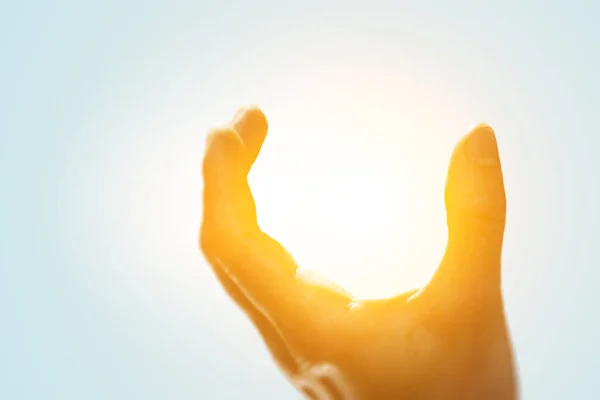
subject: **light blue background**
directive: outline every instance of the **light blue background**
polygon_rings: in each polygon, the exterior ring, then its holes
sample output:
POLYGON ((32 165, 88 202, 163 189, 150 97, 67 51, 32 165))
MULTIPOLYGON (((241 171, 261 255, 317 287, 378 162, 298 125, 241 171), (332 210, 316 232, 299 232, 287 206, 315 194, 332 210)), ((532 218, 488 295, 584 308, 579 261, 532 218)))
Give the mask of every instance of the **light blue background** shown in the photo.
MULTIPOLYGON (((296 76, 293 65, 318 71, 327 60, 361 60, 362 71, 383 71, 379 83, 413 72, 420 83, 387 95, 405 119, 420 125, 438 144, 429 154, 423 145, 414 151, 436 167, 415 177, 435 189, 436 222, 423 224, 443 237, 443 211, 440 206, 444 167, 455 139, 472 123, 487 121, 498 131, 510 207, 504 259, 504 290, 525 399, 594 399, 600 392, 599 304, 598 213, 600 166, 597 117, 600 107, 600 8, 592 1, 400 2, 300 2, 287 6, 283 2, 183 1, 13 1, 0 4, 0 399, 294 399, 299 397, 274 366, 255 332, 218 286, 195 246, 196 231, 200 216, 200 164, 205 130, 228 119, 240 104, 258 102, 283 130, 291 114, 310 127, 312 102, 328 96, 329 87, 307 90, 300 101, 272 87, 296 76)), ((330 68, 325 80, 337 76, 347 98, 356 96, 351 65, 339 76, 330 68)), ((272 141, 264 151, 279 149, 289 159, 294 145, 272 141)), ((414 212, 426 216, 425 207, 414 212)))

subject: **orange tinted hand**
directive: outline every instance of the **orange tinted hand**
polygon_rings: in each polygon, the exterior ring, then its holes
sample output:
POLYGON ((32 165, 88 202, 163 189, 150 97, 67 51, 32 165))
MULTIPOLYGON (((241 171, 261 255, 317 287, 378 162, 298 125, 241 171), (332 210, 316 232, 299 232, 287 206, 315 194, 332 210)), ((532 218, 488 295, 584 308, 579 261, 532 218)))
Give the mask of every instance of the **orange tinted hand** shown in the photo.
POLYGON ((201 231, 201 248, 221 283, 235 302, 244 310, 261 334, 275 360, 293 384, 311 399, 515 399, 516 387, 511 348, 505 322, 500 285, 500 262, 506 207, 502 172, 494 133, 488 125, 478 125, 457 144, 451 159, 446 189, 449 238, 446 253, 437 271, 426 286, 388 299, 360 301, 326 279, 310 279, 299 273, 295 261, 281 245, 260 230, 256 217, 256 208, 247 180, 247 175, 259 152, 267 133, 267 119, 258 108, 240 110, 229 126, 214 131, 209 135, 203 166, 204 186, 204 213, 201 231))

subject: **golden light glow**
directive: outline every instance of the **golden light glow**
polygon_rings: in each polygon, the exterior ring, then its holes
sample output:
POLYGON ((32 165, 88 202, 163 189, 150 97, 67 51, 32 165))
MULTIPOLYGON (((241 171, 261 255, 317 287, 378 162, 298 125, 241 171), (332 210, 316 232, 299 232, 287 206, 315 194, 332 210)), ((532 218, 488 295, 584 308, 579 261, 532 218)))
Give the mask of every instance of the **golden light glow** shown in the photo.
MULTIPOLYGON (((434 112, 433 108, 445 101, 441 89, 433 97, 434 89, 425 82, 373 58, 353 63, 313 60, 302 65, 285 65, 278 59, 278 69, 271 68, 255 90, 232 91, 227 100, 202 110, 204 121, 193 118, 195 109, 177 116, 164 114, 156 126, 174 133, 161 135, 163 141, 132 144, 132 152, 145 155, 144 159, 134 159, 128 165, 139 179, 129 183, 130 202, 123 214, 125 229, 141 247, 154 246, 196 267, 200 258, 196 242, 201 215, 201 183, 200 166, 205 135, 211 125, 226 122, 242 104, 258 104, 265 112, 270 124, 269 134, 250 176, 250 183, 256 199, 261 227, 288 248, 303 268, 315 270, 334 280, 359 297, 381 297, 422 285, 430 277, 442 255, 446 238, 443 187, 449 157, 454 141, 462 132, 444 132, 442 122, 457 120, 448 108, 434 112)), ((190 98, 188 107, 196 107, 199 100, 190 98)))

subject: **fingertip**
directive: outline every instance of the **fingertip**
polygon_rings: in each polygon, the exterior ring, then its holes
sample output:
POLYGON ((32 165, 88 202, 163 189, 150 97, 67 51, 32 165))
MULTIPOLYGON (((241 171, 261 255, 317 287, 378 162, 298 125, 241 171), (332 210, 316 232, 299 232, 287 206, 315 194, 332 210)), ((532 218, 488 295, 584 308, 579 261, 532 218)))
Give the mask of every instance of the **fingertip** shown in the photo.
POLYGON ((254 105, 240 109, 232 122, 232 127, 239 135, 242 141, 251 165, 258 155, 266 137, 268 129, 268 124, 266 116, 258 106, 254 105))
POLYGON ((255 136, 258 135, 265 135, 268 129, 268 124, 266 116, 262 110, 256 104, 239 109, 232 122, 233 127, 240 135, 243 139, 249 135, 255 136))
POLYGON ((493 133, 493 129, 490 124, 484 122, 480 122, 471 126, 470 130, 469 128, 469 133, 479 131, 492 131, 493 133))
POLYGON ((473 127, 465 137, 466 154, 470 162, 479 167, 496 167, 500 165, 500 161, 499 156, 496 137, 494 130, 490 125, 483 123, 479 123, 473 127))

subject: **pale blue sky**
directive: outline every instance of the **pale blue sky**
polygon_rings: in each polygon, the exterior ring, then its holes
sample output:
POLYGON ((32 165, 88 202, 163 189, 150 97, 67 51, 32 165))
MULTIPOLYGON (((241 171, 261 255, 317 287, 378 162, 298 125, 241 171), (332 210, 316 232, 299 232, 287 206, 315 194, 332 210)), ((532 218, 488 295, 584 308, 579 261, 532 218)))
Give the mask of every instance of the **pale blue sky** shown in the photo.
POLYGON ((509 205, 504 257, 503 285, 525 399, 594 399, 600 391, 600 353, 598 227, 600 223, 596 205, 600 199, 600 157, 596 116, 600 107, 600 7, 592 1, 401 2, 305 2, 161 1, 4 1, 0 10, 0 399, 296 399, 300 398, 275 368, 253 328, 222 291, 196 248, 196 232, 200 218, 200 165, 206 129, 230 118, 240 104, 259 103, 271 120, 272 132, 253 177, 264 226, 290 248, 305 267, 318 269, 355 291, 368 295, 387 294, 422 282, 432 271, 444 245, 443 179, 452 144, 473 124, 484 120, 496 128, 503 162, 509 205), (349 208, 380 201, 387 210, 397 208, 397 217, 367 216, 358 209, 350 220, 336 206, 340 190, 352 197, 349 208), (365 184, 387 193, 385 201, 360 197, 365 184), (305 232, 315 223, 322 224, 323 236, 306 238, 305 232), (375 176, 376 172, 395 170, 398 178, 375 176), (370 248, 355 243, 376 236, 370 248), (334 148, 341 154, 333 162, 328 149, 334 148))

